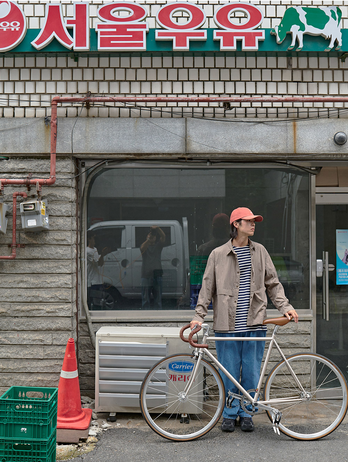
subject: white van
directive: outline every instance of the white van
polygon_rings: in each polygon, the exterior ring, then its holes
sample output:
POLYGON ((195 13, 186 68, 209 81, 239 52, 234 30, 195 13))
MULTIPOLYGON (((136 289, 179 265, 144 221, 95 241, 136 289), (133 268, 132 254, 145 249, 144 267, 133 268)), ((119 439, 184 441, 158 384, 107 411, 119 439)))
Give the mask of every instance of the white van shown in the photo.
MULTIPOLYGON (((104 258, 104 264, 100 269, 107 297, 99 302, 99 308, 95 306, 95 309, 109 309, 122 308, 122 302, 134 300, 134 307, 141 307, 141 278, 142 258, 140 250, 141 244, 145 241, 151 226, 159 226, 165 234, 166 238, 161 256, 163 274, 162 278, 163 284, 162 299, 180 300, 189 292, 189 256, 187 218, 182 218, 182 226, 177 220, 168 220, 108 221, 97 223, 89 228, 88 233, 92 230, 95 237, 95 244, 100 254, 104 247, 109 247, 109 252, 104 258)), ((96 299, 94 304, 98 306, 98 301, 96 299)))

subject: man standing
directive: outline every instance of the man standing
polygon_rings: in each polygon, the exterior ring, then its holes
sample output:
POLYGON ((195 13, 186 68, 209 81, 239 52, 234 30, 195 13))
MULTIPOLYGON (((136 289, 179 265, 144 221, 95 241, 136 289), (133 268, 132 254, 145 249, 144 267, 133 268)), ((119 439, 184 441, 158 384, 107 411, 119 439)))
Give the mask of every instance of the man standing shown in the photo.
MULTIPOLYGON (((284 289, 278 279, 276 270, 270 257, 263 245, 254 242, 249 239, 255 233, 255 223, 263 221, 263 216, 255 215, 247 207, 239 207, 233 211, 230 217, 231 233, 231 240, 212 251, 208 260, 196 308, 196 313, 191 323, 191 330, 196 324, 201 325, 208 311, 209 304, 213 299, 213 326, 216 337, 265 337, 267 328, 261 324, 266 319, 267 293, 277 309, 289 319, 293 318, 298 323, 298 315, 285 296, 284 289)), ((237 379, 246 390, 255 390, 258 383, 265 342, 261 341, 227 341, 216 340, 216 347, 218 359, 225 368, 237 379)), ((239 416, 242 431, 254 431, 254 425, 249 414, 242 409, 239 400, 234 399, 230 407, 225 406, 223 413, 222 431, 234 432, 236 420, 239 416)), ((238 393, 237 387, 222 373, 227 398, 229 392, 238 393)))
POLYGON ((104 264, 104 257, 109 251, 108 247, 103 248, 101 254, 99 254, 95 246, 95 235, 91 232, 87 232, 87 239, 88 243, 86 255, 87 259, 87 302, 90 309, 94 308, 92 307, 93 294, 97 294, 102 291, 103 287, 103 278, 100 269, 104 264))
POLYGON ((158 309, 162 309, 162 277, 163 273, 161 261, 161 255, 165 240, 165 234, 161 228, 157 226, 152 226, 148 234, 145 242, 140 247, 142 258, 142 278, 141 282, 142 286, 142 308, 146 309, 150 308, 150 301, 151 293, 153 294, 154 302, 154 308, 158 309))

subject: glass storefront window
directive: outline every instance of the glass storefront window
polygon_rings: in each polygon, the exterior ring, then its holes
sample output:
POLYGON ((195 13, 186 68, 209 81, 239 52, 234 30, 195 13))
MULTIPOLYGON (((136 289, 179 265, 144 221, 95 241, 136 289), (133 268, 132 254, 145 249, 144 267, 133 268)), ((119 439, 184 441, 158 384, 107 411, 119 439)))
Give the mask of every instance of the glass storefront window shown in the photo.
POLYGON ((213 248, 226 242, 229 238, 229 216, 232 210, 239 206, 249 207, 253 212, 264 216, 264 221, 257 224, 254 240, 265 245, 273 260, 288 297, 296 309, 309 308, 309 173, 294 168, 202 167, 155 167, 148 165, 123 167, 110 165, 96 172, 89 182, 87 201, 87 214, 86 285, 89 310, 183 310, 194 309, 207 259, 213 248))

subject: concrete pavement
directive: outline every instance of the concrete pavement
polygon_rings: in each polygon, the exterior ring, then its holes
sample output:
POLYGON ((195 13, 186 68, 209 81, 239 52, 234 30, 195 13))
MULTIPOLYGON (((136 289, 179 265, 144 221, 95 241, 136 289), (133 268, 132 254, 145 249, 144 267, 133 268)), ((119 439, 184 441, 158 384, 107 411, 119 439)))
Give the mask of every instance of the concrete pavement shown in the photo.
MULTIPOLYGON (((292 439, 284 435, 279 436, 274 433, 272 426, 265 414, 261 414, 254 417, 255 427, 255 433, 243 433, 238 426, 235 432, 230 434, 221 432, 219 424, 205 436, 192 442, 176 443, 162 438, 156 434, 148 427, 139 414, 119 414, 116 422, 111 424, 109 428, 98 435, 98 442, 92 452, 74 458, 75 462, 177 462, 191 461, 208 462, 230 461, 247 462, 279 461, 284 462, 348 462, 348 417, 334 433, 318 441, 303 442, 292 439)), ((101 423, 108 416, 98 415, 101 423)))

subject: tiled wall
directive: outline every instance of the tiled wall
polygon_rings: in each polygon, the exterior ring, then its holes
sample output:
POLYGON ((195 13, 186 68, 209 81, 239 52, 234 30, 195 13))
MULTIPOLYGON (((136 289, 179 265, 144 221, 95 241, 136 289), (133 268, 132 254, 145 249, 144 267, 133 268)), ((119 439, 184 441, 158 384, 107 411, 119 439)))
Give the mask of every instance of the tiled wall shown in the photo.
MULTIPOLYGON (((0 117, 43 117, 50 114, 50 101, 54 95, 73 96, 77 95, 84 96, 89 91, 93 95, 150 96, 192 96, 267 96, 306 96, 347 96, 348 89, 348 60, 328 56, 314 57, 301 56, 293 57, 235 56, 231 53, 222 56, 195 56, 79 57, 77 63, 70 56, 56 57, 36 56, 8 57, 4 54, 0 55, 0 117)), ((232 109, 225 111, 221 104, 181 104, 148 104, 146 108, 120 105, 109 107, 102 105, 92 107, 88 111, 80 107, 59 107, 59 116, 120 117, 169 117, 196 116, 233 118, 238 117, 301 117, 316 116, 345 117, 346 112, 344 103, 327 104, 311 103, 256 103, 232 104, 232 109)), ((278 24, 286 8, 292 5, 339 6, 343 14, 342 28, 348 28, 348 7, 344 0, 295 0, 291 1, 271 0, 256 0, 251 3, 259 6, 266 15, 261 27, 268 28, 278 24)), ((20 0, 16 2, 23 7, 30 28, 39 28, 43 25, 46 1, 32 1, 20 0)), ((215 9, 227 2, 215 0, 196 1, 203 8, 207 15, 207 22, 204 27, 216 27, 212 19, 215 9)), ((168 0, 139 0, 149 11, 148 23, 150 28, 156 27, 155 16, 161 5, 166 4, 168 0)), ((90 5, 91 27, 95 27, 97 10, 102 4, 111 3, 91 0, 90 5)), ((73 2, 62 0, 64 15, 72 15, 73 2)))

